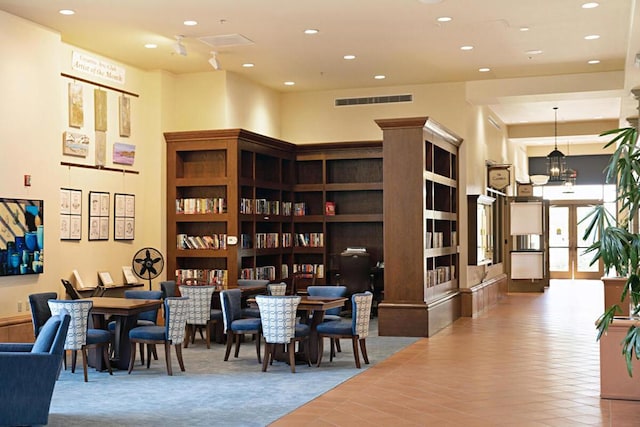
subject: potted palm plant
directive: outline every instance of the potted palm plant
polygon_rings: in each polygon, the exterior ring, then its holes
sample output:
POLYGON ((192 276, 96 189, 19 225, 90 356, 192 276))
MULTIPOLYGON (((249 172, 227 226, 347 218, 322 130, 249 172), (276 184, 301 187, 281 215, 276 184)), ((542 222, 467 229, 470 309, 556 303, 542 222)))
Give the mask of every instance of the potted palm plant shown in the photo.
MULTIPOLYGON (((607 364, 612 359, 623 365, 622 356, 626 362, 626 380, 630 381, 630 385, 638 389, 638 397, 640 400, 640 382, 629 380, 633 372, 634 359, 640 359, 640 319, 636 320, 640 312, 640 235, 634 225, 639 220, 640 196, 640 149, 637 145, 638 139, 638 132, 636 127, 628 127, 605 132, 600 136, 613 136, 604 147, 617 146, 606 168, 606 181, 617 185, 617 216, 610 213, 603 205, 597 206, 584 221, 588 221, 584 238, 594 237, 594 243, 586 250, 593 254, 592 264, 602 259, 607 276, 612 271, 624 281, 618 300, 608 306, 596 322, 597 334, 601 349, 601 393, 604 398, 607 364), (630 302, 629 317, 623 319, 618 316, 623 312, 621 306, 623 302, 630 302), (602 353, 605 345, 614 348, 616 356, 602 353), (613 329, 617 329, 622 339, 611 339, 613 329)), ((625 372, 624 367, 615 365, 614 370, 625 372)), ((620 398, 625 396, 610 396, 620 398)))

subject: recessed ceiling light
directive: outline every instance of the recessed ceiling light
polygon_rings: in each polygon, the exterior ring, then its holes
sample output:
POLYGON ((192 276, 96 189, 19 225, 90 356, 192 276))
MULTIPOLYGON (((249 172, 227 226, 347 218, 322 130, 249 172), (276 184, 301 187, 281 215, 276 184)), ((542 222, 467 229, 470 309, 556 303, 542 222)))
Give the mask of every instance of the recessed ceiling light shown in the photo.
POLYGON ((487 67, 482 67, 484 68, 479 68, 478 71, 481 72, 489 72, 491 69, 487 67))
POLYGON ((66 9, 61 9, 63 10, 59 10, 59 12, 60 14, 68 16, 76 14, 74 10, 66 9))
POLYGON ((595 34, 591 35, 588 35, 583 38, 586 40, 595 40, 600 38, 600 36, 595 34))
POLYGON ((384 75, 376 75, 375 74, 374 79, 381 80, 385 79, 387 77, 384 75))
POLYGON ((145 48, 150 49, 154 49, 158 47, 158 45, 154 43, 148 43, 144 45, 145 48))
POLYGON ((600 62, 600 60, 595 59, 594 60, 590 60, 589 59, 588 64, 599 64, 600 62))
POLYGON ((467 46, 461 46, 460 49, 464 51, 468 51, 473 50, 474 47, 469 45, 465 45, 467 46))
POLYGON ((182 23, 186 26, 195 26, 199 23, 197 21, 193 20, 186 20, 182 23))
POLYGON ((441 16, 443 17, 438 17, 436 20, 439 22, 448 22, 452 21, 452 18, 447 16, 441 16))
POLYGON ((437 4, 442 2, 442 0, 417 0, 421 3, 426 4, 437 4))
POLYGON ((599 3, 595 2, 588 2, 583 4, 582 3, 582 8, 586 9, 590 9, 595 8, 599 6, 599 3))
POLYGON ((349 55, 345 55, 344 54, 343 59, 348 60, 352 60, 356 58, 356 56, 355 55, 347 54, 349 55))
POLYGON ((524 32, 526 32, 530 30, 530 28, 525 26, 522 27, 521 28, 520 26, 519 31, 524 32))
POLYGON ((242 67, 246 68, 250 68, 254 67, 254 64, 252 63, 244 63, 243 62, 242 67))
POLYGON ((291 81, 286 81, 285 80, 284 85, 288 86, 292 86, 295 85, 295 82, 291 81))
POLYGON ((543 51, 538 49, 533 49, 535 50, 530 50, 525 52, 529 55, 538 55, 543 53, 543 51))
POLYGON ((314 34, 318 34, 319 32, 319 30, 315 29, 305 29, 304 32, 306 34, 312 35, 314 34))

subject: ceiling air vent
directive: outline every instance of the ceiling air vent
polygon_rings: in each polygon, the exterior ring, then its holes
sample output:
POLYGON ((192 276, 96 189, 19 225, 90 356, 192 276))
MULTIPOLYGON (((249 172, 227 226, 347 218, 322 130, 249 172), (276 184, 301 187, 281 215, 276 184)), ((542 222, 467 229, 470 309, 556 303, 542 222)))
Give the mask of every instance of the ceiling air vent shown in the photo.
POLYGON ((233 47, 236 46, 251 45, 255 43, 253 41, 240 34, 228 34, 226 35, 206 36, 198 38, 200 41, 215 48, 233 47))
POLYGON ((402 94, 398 95, 394 95, 376 96, 370 97, 348 98, 335 99, 335 107, 348 106, 364 105, 377 104, 395 103, 406 102, 412 102, 413 98, 412 94, 402 94))

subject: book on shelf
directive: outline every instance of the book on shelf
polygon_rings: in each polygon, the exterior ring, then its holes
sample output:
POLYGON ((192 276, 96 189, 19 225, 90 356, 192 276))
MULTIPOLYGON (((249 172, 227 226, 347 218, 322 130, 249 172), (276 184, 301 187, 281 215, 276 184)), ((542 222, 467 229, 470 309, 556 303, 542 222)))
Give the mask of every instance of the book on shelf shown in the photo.
POLYGON ((327 201, 325 204, 325 215, 330 216, 332 216, 336 214, 336 206, 335 202, 327 201))

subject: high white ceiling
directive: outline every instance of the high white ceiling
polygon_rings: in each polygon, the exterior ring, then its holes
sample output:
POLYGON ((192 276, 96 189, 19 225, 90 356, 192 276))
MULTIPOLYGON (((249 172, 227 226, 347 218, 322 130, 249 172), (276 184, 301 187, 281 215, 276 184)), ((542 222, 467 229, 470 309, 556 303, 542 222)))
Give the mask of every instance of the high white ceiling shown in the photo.
POLYGON ((553 122, 553 106, 559 106, 559 119, 575 121, 624 117, 638 105, 627 90, 640 84, 640 74, 633 64, 636 52, 640 52, 639 19, 635 0, 598 0, 599 6, 590 10, 581 7, 585 0, 353 0, 0 0, 0 9, 58 31, 65 42, 146 70, 162 69, 174 73, 215 72, 208 61, 215 49, 222 68, 279 91, 310 91, 458 81, 475 81, 616 71, 625 73, 625 90, 582 99, 574 94, 546 93, 544 97, 513 97, 507 102, 491 105, 495 114, 507 124, 553 122), (241 46, 213 47, 201 41, 202 37, 242 35, 254 43, 241 46), (178 55, 174 48, 177 35, 182 35, 187 56, 178 55), (59 9, 73 9, 76 13, 72 16, 59 15, 59 9), (309 28, 319 29, 318 35, 305 35, 303 31, 309 28), (440 23, 435 19, 442 16, 454 18, 450 22, 440 23), (197 20, 198 26, 184 26, 184 20, 197 20), (157 43, 157 49, 145 49, 145 43, 157 43), (600 35, 597 40, 584 40, 585 35, 600 35), (357 55, 355 60, 342 59, 345 54, 357 55), (374 80, 376 74, 386 74, 385 80, 374 80), (488 66, 492 70, 483 74, 477 70, 488 66), (245 62, 256 64, 253 68, 242 68, 245 62), (283 86, 284 81, 294 81, 296 86, 283 86), (465 45, 474 46, 470 51, 460 50, 465 45), (599 59, 599 64, 587 64, 591 59, 599 59))

